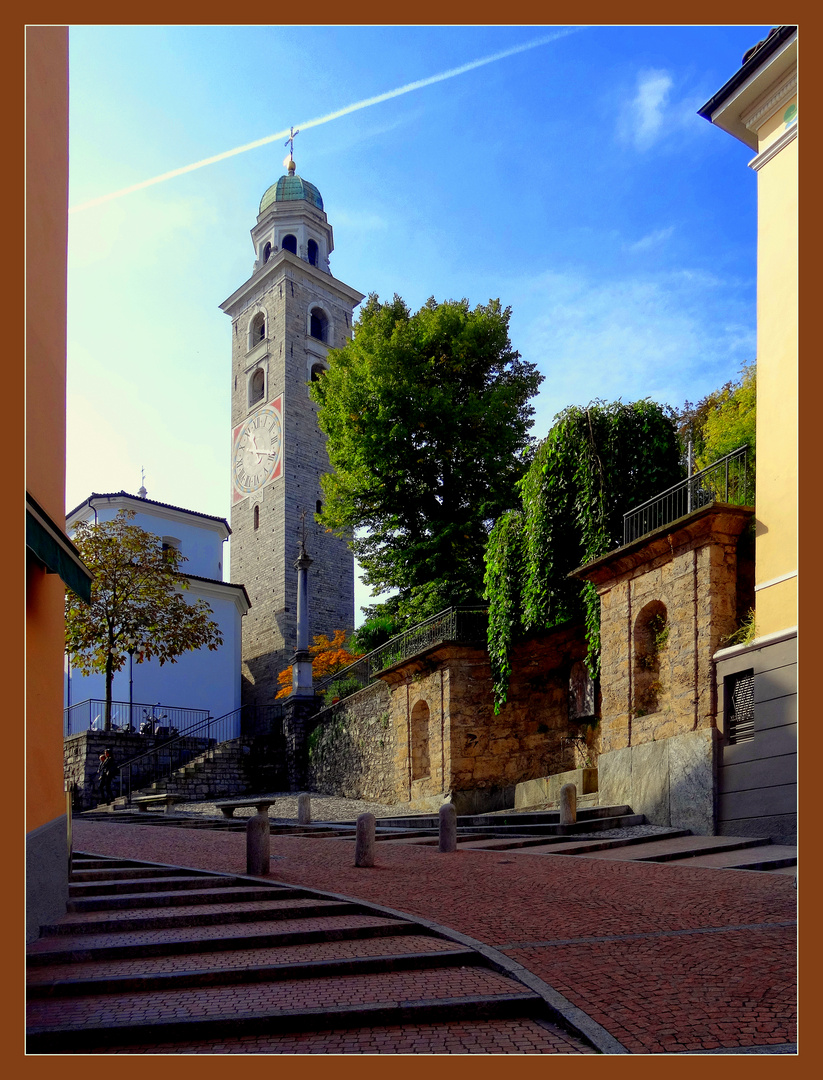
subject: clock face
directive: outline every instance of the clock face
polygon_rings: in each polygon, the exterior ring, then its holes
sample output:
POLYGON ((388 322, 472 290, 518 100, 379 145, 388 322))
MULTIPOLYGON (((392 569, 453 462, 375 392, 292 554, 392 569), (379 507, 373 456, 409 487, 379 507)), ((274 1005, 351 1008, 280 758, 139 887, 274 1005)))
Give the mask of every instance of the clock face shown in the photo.
POLYGON ((282 471, 282 396, 259 409, 234 430, 232 456, 233 503, 236 503, 280 476, 282 471))

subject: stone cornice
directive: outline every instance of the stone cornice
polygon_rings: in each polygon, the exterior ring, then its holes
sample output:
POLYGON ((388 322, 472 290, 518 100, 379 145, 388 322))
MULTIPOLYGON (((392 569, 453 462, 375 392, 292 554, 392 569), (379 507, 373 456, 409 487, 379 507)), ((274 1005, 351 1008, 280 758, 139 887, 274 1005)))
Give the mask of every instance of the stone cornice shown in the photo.
POLYGON ((755 103, 753 107, 741 115, 741 120, 750 132, 755 133, 759 127, 797 92, 797 73, 796 68, 772 87, 755 103))
POLYGON ((766 164, 770 161, 782 150, 797 137, 798 131, 797 121, 795 120, 791 127, 787 130, 766 148, 763 152, 759 154, 748 163, 749 167, 756 171, 758 171, 766 164))
POLYGON ((736 539, 754 512, 753 508, 735 506, 714 502, 702 508, 572 571, 568 576, 591 582, 597 587, 608 585, 660 558, 668 558, 684 548, 703 546, 713 541, 736 539))
POLYGON ((264 290, 270 289, 280 281, 291 280, 294 276, 294 272, 297 268, 322 289, 335 292, 354 307, 365 298, 363 294, 288 251, 281 249, 263 266, 223 302, 219 305, 220 309, 232 316, 242 310, 242 301, 252 292, 262 286, 264 290))

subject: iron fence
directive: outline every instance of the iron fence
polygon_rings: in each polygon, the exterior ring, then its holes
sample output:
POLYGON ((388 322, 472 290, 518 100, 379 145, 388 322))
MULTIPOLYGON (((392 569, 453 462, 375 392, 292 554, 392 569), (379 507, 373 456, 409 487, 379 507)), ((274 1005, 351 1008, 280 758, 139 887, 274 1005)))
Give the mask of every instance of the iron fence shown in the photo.
POLYGON ((732 505, 754 505, 754 478, 750 467, 748 446, 744 445, 705 468, 682 481, 625 514, 623 521, 623 543, 628 544, 704 506, 716 501, 732 505))
POLYGON ((315 685, 315 693, 325 693, 333 683, 368 685, 375 679, 379 672, 435 645, 447 641, 457 641, 467 644, 486 644, 487 636, 488 611, 487 607, 451 607, 397 635, 357 661, 323 680, 315 685))
MULTIPOLYGON (((209 710, 170 706, 159 703, 154 704, 113 701, 110 732, 141 732, 145 734, 172 734, 185 733, 190 727, 209 717, 209 710)), ((64 737, 86 730, 105 731, 105 700, 87 699, 64 709, 64 737)))
POLYGON ((283 708, 279 705, 258 706, 249 704, 216 718, 208 716, 200 722, 189 727, 185 732, 160 743, 145 752, 126 761, 118 769, 119 797, 126 796, 130 803, 133 792, 169 776, 193 759, 206 753, 213 756, 215 748, 221 743, 237 738, 239 734, 262 733, 277 733, 275 729, 282 726, 283 708))

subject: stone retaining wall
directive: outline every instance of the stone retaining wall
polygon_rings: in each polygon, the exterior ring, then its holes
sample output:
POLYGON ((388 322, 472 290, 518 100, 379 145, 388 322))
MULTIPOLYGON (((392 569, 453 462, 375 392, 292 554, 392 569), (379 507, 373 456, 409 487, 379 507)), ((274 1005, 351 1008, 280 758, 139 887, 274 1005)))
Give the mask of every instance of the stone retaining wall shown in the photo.
POLYGON ((715 835, 715 795, 719 732, 713 728, 705 728, 674 737, 643 743, 601 754, 598 765, 599 805, 629 804, 636 814, 645 814, 650 824, 689 829, 698 835, 715 835))
MULTIPOLYGON (((111 749, 115 764, 114 794, 118 794, 118 768, 129 760, 147 752, 164 741, 150 736, 117 732, 99 732, 87 730, 64 739, 64 778, 74 792, 73 806, 76 811, 88 810, 99 803, 99 790, 96 779, 100 756, 107 747, 111 749)), ((187 738, 182 743, 186 754, 193 758, 207 746, 207 739, 187 738)), ((139 766, 135 766, 132 784, 133 788, 143 782, 139 766)))
POLYGON ((323 710, 312 719, 314 730, 308 740, 308 786, 312 791, 390 804, 397 802, 397 787, 395 777, 398 752, 394 730, 389 717, 390 693, 384 682, 377 682, 338 703, 323 710))

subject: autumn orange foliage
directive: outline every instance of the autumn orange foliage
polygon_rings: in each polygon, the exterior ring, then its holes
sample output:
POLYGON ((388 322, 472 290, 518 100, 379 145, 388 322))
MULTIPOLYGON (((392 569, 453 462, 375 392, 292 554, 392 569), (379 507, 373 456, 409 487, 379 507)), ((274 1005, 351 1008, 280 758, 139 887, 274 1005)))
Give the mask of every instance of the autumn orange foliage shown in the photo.
MULTIPOLYGON (((333 674, 359 659, 364 655, 350 652, 345 646, 346 634, 345 630, 336 630, 331 639, 326 635, 314 635, 314 644, 309 647, 309 651, 312 655, 312 675, 314 680, 321 679, 333 674)), ((292 692, 292 669, 290 666, 279 673, 278 680, 281 687, 275 698, 287 698, 292 692)))

